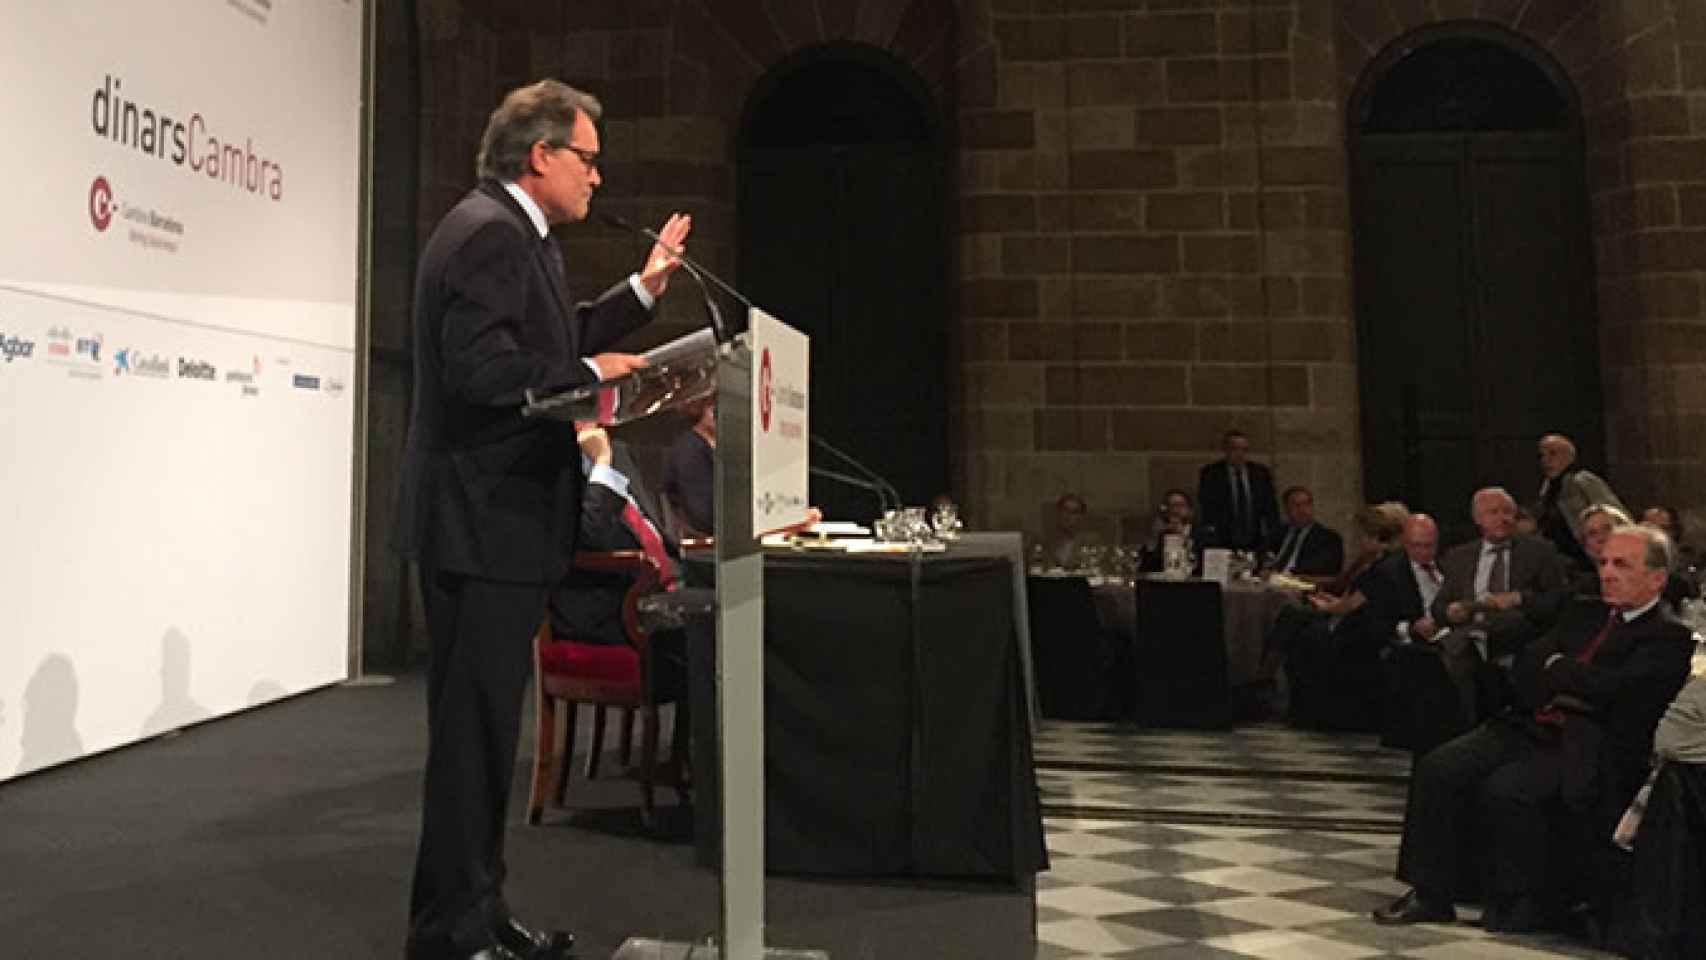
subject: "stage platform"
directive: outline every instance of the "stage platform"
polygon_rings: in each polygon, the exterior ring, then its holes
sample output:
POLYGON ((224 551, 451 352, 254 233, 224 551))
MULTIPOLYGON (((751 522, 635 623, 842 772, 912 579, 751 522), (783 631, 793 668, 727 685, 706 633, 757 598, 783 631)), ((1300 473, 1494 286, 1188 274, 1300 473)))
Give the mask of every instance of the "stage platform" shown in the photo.
MULTIPOLYGON (((411 674, 390 687, 330 688, 0 785, 0 928, 4 955, 18 957, 231 958, 401 958, 425 744, 423 678, 411 674)), ((639 827, 637 787, 611 775, 589 786, 577 773, 570 786, 571 811, 552 812, 540 828, 522 825, 532 710, 516 777, 508 850, 510 900, 517 913, 534 924, 566 926, 579 934, 585 960, 608 959, 628 936, 699 940, 716 928, 717 876, 693 864, 689 811, 673 808, 674 793, 663 788, 660 836, 647 836, 639 827)), ((828 950, 833 960, 912 958, 1028 960, 1035 956, 1032 895, 1003 885, 772 878, 768 885, 769 943, 828 950)))

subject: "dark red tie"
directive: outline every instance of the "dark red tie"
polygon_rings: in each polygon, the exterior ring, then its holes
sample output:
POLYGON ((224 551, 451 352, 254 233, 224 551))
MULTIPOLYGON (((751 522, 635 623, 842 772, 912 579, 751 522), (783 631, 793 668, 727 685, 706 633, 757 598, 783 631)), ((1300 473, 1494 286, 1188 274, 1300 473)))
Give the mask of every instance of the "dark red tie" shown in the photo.
POLYGON ((655 528, 636 506, 632 500, 625 502, 623 518, 630 530, 640 542, 645 553, 658 567, 660 574, 660 581, 665 591, 674 590, 676 583, 676 579, 672 564, 666 548, 655 528))
MULTIPOLYGON (((1579 662, 1585 664, 1590 663, 1600 647, 1618 621, 1619 613, 1614 609, 1610 613, 1602 629, 1574 656, 1579 662)), ((1542 724, 1560 726, 1564 723, 1565 714, 1554 706, 1546 706, 1535 710, 1535 720, 1542 724)))

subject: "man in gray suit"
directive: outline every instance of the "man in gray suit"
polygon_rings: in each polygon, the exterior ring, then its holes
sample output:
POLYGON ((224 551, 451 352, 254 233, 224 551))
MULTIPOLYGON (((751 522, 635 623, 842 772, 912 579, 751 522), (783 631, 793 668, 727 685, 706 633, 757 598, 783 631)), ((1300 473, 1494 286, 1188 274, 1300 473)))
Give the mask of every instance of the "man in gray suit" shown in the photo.
POLYGON ((1528 643, 1542 634, 1556 618, 1568 596, 1569 587, 1561 557, 1551 543, 1542 538, 1514 534, 1516 503, 1502 487, 1488 487, 1474 493, 1471 513, 1482 537, 1451 549, 1439 564, 1445 578, 1429 609, 1434 622, 1449 629, 1435 638, 1464 703, 1465 719, 1470 722, 1503 704, 1509 687, 1501 674, 1528 643), (1490 672, 1489 665, 1500 667, 1500 672, 1490 672))

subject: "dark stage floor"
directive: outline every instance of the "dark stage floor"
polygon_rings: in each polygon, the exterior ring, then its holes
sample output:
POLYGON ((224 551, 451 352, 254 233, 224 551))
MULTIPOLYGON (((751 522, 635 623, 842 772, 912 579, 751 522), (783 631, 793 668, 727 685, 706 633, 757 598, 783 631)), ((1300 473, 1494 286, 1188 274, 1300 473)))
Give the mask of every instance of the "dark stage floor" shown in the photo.
MULTIPOLYGON (((0 956, 11 958, 400 958, 424 744, 421 678, 410 675, 391 687, 328 689, 0 786, 0 956)), ((693 939, 715 929, 718 899, 716 875, 694 865, 685 811, 667 807, 663 840, 639 833, 636 787, 618 779, 571 782, 570 803, 583 813, 550 815, 542 828, 520 826, 530 741, 518 766, 509 850, 511 903, 528 920, 576 929, 584 958, 606 958, 630 935, 693 939)), ((953 958, 1028 960, 1035 955, 1028 895, 994 886, 824 882, 776 877, 768 884, 769 943, 829 950, 834 960, 953 958)))

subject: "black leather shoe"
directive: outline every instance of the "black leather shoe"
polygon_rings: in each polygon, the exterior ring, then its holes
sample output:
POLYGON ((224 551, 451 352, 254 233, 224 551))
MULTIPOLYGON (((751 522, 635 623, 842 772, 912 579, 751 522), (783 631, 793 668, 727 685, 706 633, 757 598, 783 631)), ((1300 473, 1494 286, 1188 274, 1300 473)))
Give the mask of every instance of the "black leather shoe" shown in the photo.
POLYGON ((1450 904, 1440 905, 1423 898, 1417 891, 1411 890, 1388 906, 1373 911, 1372 916, 1375 922, 1385 925, 1446 922, 1456 921, 1455 910, 1450 904))
POLYGON ((1525 934, 1538 932, 1549 928, 1548 918, 1538 902, 1530 897, 1517 897, 1507 903, 1488 909, 1484 918, 1483 925, 1486 931, 1507 934, 1525 934))
POLYGON ((571 932, 534 930, 511 916, 493 932, 497 945, 523 960, 566 960, 573 956, 575 938, 571 932))

